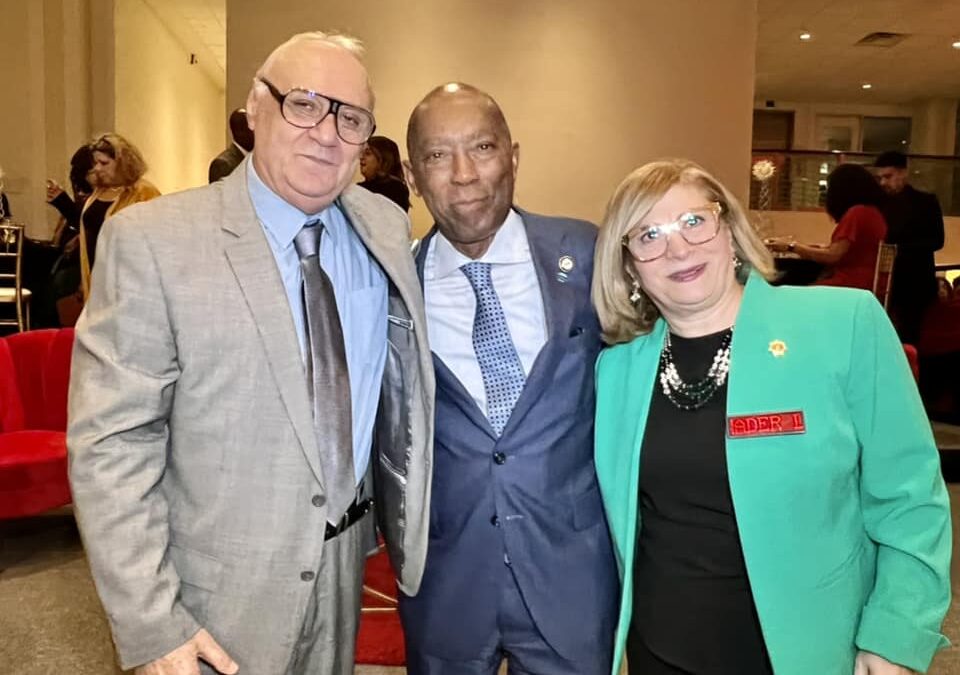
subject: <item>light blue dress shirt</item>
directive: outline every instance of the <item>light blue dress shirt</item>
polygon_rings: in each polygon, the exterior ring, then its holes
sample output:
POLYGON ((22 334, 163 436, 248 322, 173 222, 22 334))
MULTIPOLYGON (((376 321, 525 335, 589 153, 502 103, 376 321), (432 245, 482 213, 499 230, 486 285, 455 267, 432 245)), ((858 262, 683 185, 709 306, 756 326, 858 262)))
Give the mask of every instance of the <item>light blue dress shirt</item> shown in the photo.
POLYGON ((343 331, 351 392, 354 465, 358 484, 365 474, 368 466, 387 350, 387 282, 385 274, 369 253, 336 202, 317 214, 306 214, 283 200, 262 182, 252 163, 247 162, 247 184, 254 208, 278 266, 300 342, 302 358, 307 353, 303 300, 301 293, 302 278, 299 259, 294 244, 295 236, 306 222, 319 218, 324 225, 320 254, 321 267, 331 280, 343 331))

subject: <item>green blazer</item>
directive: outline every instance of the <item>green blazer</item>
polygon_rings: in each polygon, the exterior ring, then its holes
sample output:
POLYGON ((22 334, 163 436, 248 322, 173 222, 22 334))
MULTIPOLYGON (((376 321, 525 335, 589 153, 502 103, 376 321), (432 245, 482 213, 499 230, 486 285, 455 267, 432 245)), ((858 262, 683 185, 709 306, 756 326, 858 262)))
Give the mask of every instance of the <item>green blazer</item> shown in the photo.
MULTIPOLYGON (((850 289, 773 287, 753 274, 746 287, 733 335, 727 401, 728 417, 776 412, 802 411, 806 432, 798 434, 726 437, 728 475, 746 566, 765 642, 777 675, 851 675, 857 649, 924 672, 936 651, 949 643, 938 631, 950 602, 951 527, 949 506, 934 439, 901 345, 882 308, 869 293, 850 289)), ((634 549, 639 532, 638 495, 640 452, 666 326, 661 318, 650 333, 602 352, 597 367, 596 466, 622 578, 622 593, 613 671, 616 675, 622 661, 632 608, 634 549)), ((696 649, 696 636, 690 636, 690 649, 696 649)))

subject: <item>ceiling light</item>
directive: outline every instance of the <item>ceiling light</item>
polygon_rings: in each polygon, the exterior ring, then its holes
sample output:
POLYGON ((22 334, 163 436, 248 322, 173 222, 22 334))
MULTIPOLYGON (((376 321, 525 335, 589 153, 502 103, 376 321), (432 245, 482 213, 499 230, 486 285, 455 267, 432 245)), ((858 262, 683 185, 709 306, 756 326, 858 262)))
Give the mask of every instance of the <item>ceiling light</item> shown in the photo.
POLYGON ((960 49, 960 40, 959 40, 952 42, 952 47, 956 49, 960 49))
POLYGON ((864 90, 868 90, 872 89, 872 84, 870 83, 863 83, 860 87, 864 90))
POLYGON ((799 35, 799 39, 802 41, 808 41, 812 39, 812 35, 810 32, 806 31, 802 31, 799 35))

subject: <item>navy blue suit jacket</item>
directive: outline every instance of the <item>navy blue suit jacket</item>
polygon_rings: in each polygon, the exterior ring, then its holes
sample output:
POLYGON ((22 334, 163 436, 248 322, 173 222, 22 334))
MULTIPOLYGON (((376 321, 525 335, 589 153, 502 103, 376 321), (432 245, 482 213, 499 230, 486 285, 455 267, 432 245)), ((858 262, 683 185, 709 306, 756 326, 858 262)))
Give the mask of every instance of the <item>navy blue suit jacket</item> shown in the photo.
MULTIPOLYGON (((594 365, 601 345, 599 326, 590 298, 596 228, 588 222, 539 216, 518 210, 523 219, 543 298, 548 340, 537 357, 511 417, 499 440, 469 393, 435 354, 437 384, 436 425, 429 545, 424 579, 417 597, 401 597, 401 614, 409 640, 429 645, 430 654, 458 660, 478 658, 478 649, 490 643, 503 581, 504 552, 508 556, 525 601, 541 633, 559 654, 576 662, 599 650, 611 653, 619 583, 594 467, 594 365), (567 256, 574 267, 564 272, 559 261, 567 256), (494 461, 495 452, 506 456, 502 465, 494 461)), ((420 277, 432 232, 422 243, 417 260, 420 277)))

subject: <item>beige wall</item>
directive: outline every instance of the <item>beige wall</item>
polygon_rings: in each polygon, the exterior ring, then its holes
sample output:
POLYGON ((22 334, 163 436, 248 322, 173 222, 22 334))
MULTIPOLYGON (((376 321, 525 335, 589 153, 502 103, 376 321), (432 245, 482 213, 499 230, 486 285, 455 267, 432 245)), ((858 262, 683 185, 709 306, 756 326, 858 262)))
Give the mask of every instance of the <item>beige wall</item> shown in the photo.
POLYGON ((88 3, 83 0, 38 0, 31 2, 0 2, 0 26, 4 27, 2 83, 5 98, 0 108, 0 163, 5 173, 5 186, 16 220, 26 223, 31 236, 48 237, 57 221, 56 212, 45 204, 45 180, 49 177, 65 184, 69 157, 88 134, 90 102, 87 80, 89 47, 88 38, 88 3))
POLYGON ((209 161, 224 149, 224 91, 200 66, 190 64, 190 49, 178 41, 143 0, 116 0, 114 23, 116 43, 115 64, 115 130, 139 147, 150 167, 147 177, 164 193, 206 184, 209 161))
MULTIPOLYGON (((378 2, 302 2, 298 0, 227 0, 228 108, 243 104, 255 69, 273 47, 297 31, 334 28, 357 35, 368 45, 367 63, 377 92, 379 132, 403 143, 409 111, 431 87, 450 80, 462 80, 486 89, 499 100, 521 147, 517 202, 530 210, 599 219, 609 195, 627 172, 648 160, 665 155, 688 156, 704 163, 740 194, 747 192, 756 33, 756 0, 644 2, 633 0, 603 0, 586 6, 580 0, 485 0, 420 0, 416 3, 378 2)), ((418 199, 411 213, 416 233, 425 230, 432 220, 418 199)))
POLYGON ((920 154, 953 155, 955 146, 956 128, 958 105, 957 99, 929 99, 917 104, 913 118, 911 152, 920 154))
MULTIPOLYGON (((766 212, 760 213, 755 211, 750 213, 755 221, 762 220, 768 224, 768 228, 764 228, 764 234, 770 236, 793 236, 797 241, 819 243, 828 243, 834 226, 825 212, 817 211, 800 212, 780 211, 766 212)), ((936 254, 937 264, 960 264, 960 217, 945 217, 944 221, 945 227, 945 247, 936 254)))

